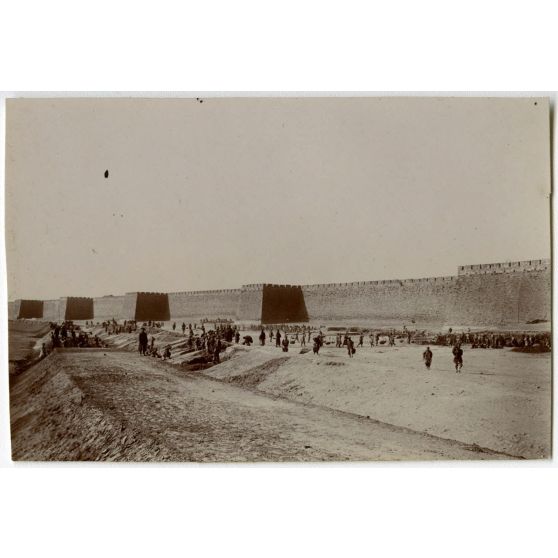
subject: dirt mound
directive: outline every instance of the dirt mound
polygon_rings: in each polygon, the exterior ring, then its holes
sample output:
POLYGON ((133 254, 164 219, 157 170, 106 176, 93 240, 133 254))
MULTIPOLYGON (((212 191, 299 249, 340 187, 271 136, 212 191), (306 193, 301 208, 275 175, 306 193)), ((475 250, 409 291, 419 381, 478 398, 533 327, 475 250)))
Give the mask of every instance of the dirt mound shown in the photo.
MULTIPOLYGON (((133 424, 123 424, 112 413, 107 413, 85 394, 71 373, 75 365, 65 363, 75 358, 75 354, 56 351, 17 378, 12 384, 10 392, 12 449, 12 459, 17 460, 66 460, 70 461, 91 460, 127 460, 138 461, 159 457, 159 450, 153 439, 136 429, 133 424)), ((99 375, 98 381, 111 381, 105 376, 99 375)))
POLYGON ((290 357, 281 357, 279 358, 271 359, 263 364, 252 368, 241 374, 232 376, 226 379, 225 381, 242 387, 251 388, 255 388, 269 376, 278 370, 290 357))
POLYGON ((9 341, 9 369, 11 375, 19 374, 35 362, 36 362, 40 351, 40 345, 43 339, 48 336, 50 329, 50 324, 45 322, 30 320, 10 320, 8 325, 9 341))

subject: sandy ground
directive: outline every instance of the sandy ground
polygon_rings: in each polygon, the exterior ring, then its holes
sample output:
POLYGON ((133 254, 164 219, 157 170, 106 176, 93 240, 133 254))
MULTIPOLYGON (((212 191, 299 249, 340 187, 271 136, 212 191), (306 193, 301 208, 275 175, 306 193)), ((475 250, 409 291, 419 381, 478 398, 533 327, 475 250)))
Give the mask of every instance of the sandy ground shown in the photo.
POLYGON ((76 349, 56 352, 14 380, 11 390, 12 450, 14 460, 51 460, 224 461, 318 461, 426 459, 493 459, 505 456, 406 429, 383 424, 355 415, 260 394, 196 374, 183 372, 178 367, 130 352, 76 349))
POLYGON ((292 345, 288 353, 268 344, 264 347, 234 345, 227 350, 220 365, 193 373, 189 362, 200 353, 188 353, 181 333, 154 331, 157 346, 173 345, 173 358, 170 363, 137 355, 137 334, 105 337, 115 350, 59 350, 12 381, 11 396, 14 459, 96 460, 263 461, 406 459, 467 459, 503 457, 541 458, 550 456, 551 420, 551 354, 520 354, 507 350, 465 349, 463 373, 455 374, 450 348, 433 346, 434 360, 430 372, 422 365, 423 346, 409 345, 358 348, 351 360, 345 350, 325 345, 318 356, 292 345))
POLYGON ((209 376, 277 396, 370 417, 383 422, 527 458, 550 457, 551 429, 551 354, 520 354, 507 349, 464 349, 464 370, 456 375, 450 347, 431 347, 434 355, 432 368, 428 372, 421 359, 425 347, 411 344, 393 348, 377 347, 358 348, 354 358, 350 359, 345 350, 329 346, 322 348, 318 357, 310 353, 299 354, 300 346, 291 347, 287 354, 272 346, 254 347, 249 351, 237 346, 230 360, 205 371, 209 376))

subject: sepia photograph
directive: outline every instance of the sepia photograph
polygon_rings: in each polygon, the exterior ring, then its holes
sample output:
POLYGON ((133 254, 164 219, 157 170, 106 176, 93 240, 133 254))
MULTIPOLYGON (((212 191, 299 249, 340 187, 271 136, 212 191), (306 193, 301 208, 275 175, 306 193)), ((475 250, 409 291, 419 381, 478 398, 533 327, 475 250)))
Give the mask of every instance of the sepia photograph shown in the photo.
POLYGON ((547 97, 319 96, 212 96, 202 97, 77 97, 9 98, 6 103, 5 226, 8 292, 9 388, 11 455, 13 461, 206 463, 543 460, 552 458, 551 157, 550 101, 547 97))

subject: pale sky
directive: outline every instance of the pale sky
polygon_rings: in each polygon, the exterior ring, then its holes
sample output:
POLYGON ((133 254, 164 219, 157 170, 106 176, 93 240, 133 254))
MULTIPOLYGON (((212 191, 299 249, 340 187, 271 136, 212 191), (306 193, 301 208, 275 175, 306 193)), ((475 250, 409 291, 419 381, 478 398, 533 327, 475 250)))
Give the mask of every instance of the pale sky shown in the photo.
POLYGON ((6 213, 9 299, 120 294, 131 291, 173 291, 231 288, 261 282, 299 284, 413 278, 456 274, 458 265, 550 257, 550 162, 548 101, 541 98, 337 98, 211 99, 81 99, 7 100, 6 213))

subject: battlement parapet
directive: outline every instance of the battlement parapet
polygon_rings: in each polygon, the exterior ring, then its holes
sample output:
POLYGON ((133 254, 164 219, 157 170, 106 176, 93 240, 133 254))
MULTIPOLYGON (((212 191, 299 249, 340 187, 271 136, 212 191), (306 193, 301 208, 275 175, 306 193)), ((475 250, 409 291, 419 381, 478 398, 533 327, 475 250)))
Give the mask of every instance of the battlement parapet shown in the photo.
POLYGON ((162 292, 158 292, 138 291, 134 291, 130 292, 127 292, 126 295, 138 295, 157 296, 167 296, 167 293, 162 292))
POLYGON ((174 292, 168 293, 169 296, 176 295, 204 295, 227 294, 235 294, 239 293, 242 289, 217 289, 213 290, 198 290, 184 291, 174 292))
POLYGON ((458 276, 439 276, 441 277, 436 277, 409 279, 394 279, 386 280, 364 281, 341 283, 333 283, 317 284, 303 285, 302 288, 306 290, 318 290, 325 289, 346 288, 365 287, 369 286, 378 287, 385 287, 404 286, 422 284, 437 284, 457 281, 458 276))
POLYGON ((545 271, 550 269, 550 259, 537 259, 535 260, 530 260, 507 262, 502 262, 486 264, 479 264, 458 266, 458 276, 466 275, 470 275, 496 273, 505 273, 521 271, 545 271))

